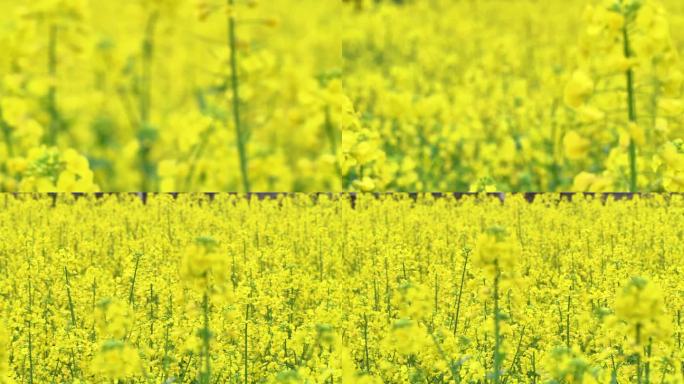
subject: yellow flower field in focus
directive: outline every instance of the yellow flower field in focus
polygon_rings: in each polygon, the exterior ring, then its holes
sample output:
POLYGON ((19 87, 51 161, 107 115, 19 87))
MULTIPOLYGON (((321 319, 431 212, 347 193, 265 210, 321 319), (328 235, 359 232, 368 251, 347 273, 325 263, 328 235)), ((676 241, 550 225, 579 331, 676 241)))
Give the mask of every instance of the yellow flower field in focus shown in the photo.
POLYGON ((682 281, 681 277, 684 199, 661 195, 617 201, 575 196, 572 203, 549 193, 528 204, 521 196, 507 195, 504 202, 483 196, 452 199, 358 196, 353 205, 348 198, 300 195, 261 201, 234 196, 150 196, 144 205, 138 197, 121 195, 47 198, 0 196, 0 298, 0 383, 339 383, 682 383, 682 281))

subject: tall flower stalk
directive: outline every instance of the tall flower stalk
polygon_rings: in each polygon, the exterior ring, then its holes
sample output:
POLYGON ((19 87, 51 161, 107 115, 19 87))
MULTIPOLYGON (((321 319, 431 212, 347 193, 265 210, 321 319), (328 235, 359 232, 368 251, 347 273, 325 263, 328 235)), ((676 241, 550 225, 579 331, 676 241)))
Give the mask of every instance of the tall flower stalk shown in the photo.
POLYGON ((47 108, 50 119, 49 124, 48 144, 54 146, 57 142, 57 137, 59 129, 59 115, 57 107, 57 89, 56 85, 57 69, 57 53, 58 31, 58 26, 54 23, 50 25, 49 32, 48 57, 48 71, 50 78, 50 83, 47 96, 47 108))
POLYGON ((500 311, 500 306, 499 302, 500 296, 500 286, 501 272, 498 265, 498 260, 494 262, 495 267, 494 290, 493 294, 494 306, 494 334, 495 340, 494 340, 493 363, 493 371, 492 380, 494 384, 499 384, 501 379, 503 354, 501 347, 501 323, 502 315, 500 311))
POLYGON ((200 369, 198 373, 198 381, 202 384, 208 384, 212 382, 210 341, 213 337, 210 325, 210 315, 211 309, 210 302, 211 294, 225 283, 222 272, 226 267, 224 258, 217 250, 218 244, 212 237, 199 237, 185 249, 180 268, 181 278, 195 290, 202 293, 202 328, 198 330, 198 335, 201 340, 200 351, 200 369))
MULTIPOLYGON (((628 66, 626 73, 627 103, 628 119, 631 124, 636 124, 637 122, 636 102, 634 80, 634 71, 632 66, 628 66)), ((628 150, 629 154, 630 182, 630 192, 637 192, 637 169, 636 146, 634 138, 630 136, 629 146, 628 150)), ((628 28, 629 28, 630 20, 633 16, 628 13, 625 16, 625 21, 622 28, 623 37, 624 53, 625 58, 629 61, 633 57, 628 28)))
POLYGON ((492 300, 493 298, 494 343, 492 355, 492 371, 490 377, 492 383, 498 384, 502 383, 503 365, 505 355, 503 350, 502 321, 507 317, 501 309, 501 283, 504 278, 509 278, 512 274, 519 250, 505 229, 497 226, 487 228, 478 238, 473 262, 493 285, 492 300))
POLYGON ((233 12, 234 0, 227 0, 228 10, 228 36, 230 55, 231 79, 230 78, 232 93, 232 107, 239 160, 242 184, 244 192, 250 192, 250 187, 248 171, 248 166, 246 142, 246 134, 243 127, 240 114, 240 103, 239 80, 237 59, 238 61, 236 30, 236 18, 233 12))
POLYGON ((156 134, 154 129, 151 126, 150 120, 152 99, 152 68, 154 56, 155 40, 155 34, 159 16, 158 11, 153 11, 149 16, 146 25, 145 35, 142 45, 142 62, 141 77, 139 87, 139 113, 140 117, 138 134, 139 148, 138 156, 142 174, 141 185, 142 191, 148 191, 150 187, 150 182, 154 173, 154 168, 150 159, 151 144, 156 134))
POLYGON ((211 337, 209 321, 209 299, 208 294, 206 291, 203 296, 203 318, 204 326, 200 333, 202 341, 202 355, 204 359, 204 370, 200 376, 202 384, 209 384, 211 381, 211 370, 210 347, 210 339, 211 337))
POLYGON ((634 363, 636 372, 636 382, 639 384, 651 382, 650 368, 652 349, 652 345, 654 338, 670 337, 665 330, 664 321, 665 308, 663 291, 657 285, 642 277, 632 277, 623 287, 616 300, 615 311, 618 319, 626 325, 625 329, 628 335, 634 331, 631 359, 634 363), (649 342, 644 343, 645 339, 649 342))

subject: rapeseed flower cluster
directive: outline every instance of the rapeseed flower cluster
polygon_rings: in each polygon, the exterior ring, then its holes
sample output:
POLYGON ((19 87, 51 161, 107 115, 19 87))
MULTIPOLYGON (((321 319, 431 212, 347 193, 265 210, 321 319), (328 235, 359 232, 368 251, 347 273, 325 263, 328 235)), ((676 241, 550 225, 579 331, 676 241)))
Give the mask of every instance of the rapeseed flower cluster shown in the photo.
POLYGON ((13 191, 358 191, 683 191, 682 153, 684 101, 684 65, 678 56, 684 46, 684 6, 677 0, 516 0, 512 3, 440 0, 283 1, 221 0, 135 0, 123 6, 94 0, 41 0, 28 3, 8 2, 0 7, 0 46, 6 54, 0 61, 0 190, 13 191), (40 154, 73 152, 81 157, 79 171, 38 179, 24 167, 40 154))
POLYGON ((652 162, 671 147, 671 141, 681 138, 682 81, 684 77, 665 8, 657 1, 626 1, 600 1, 586 9, 584 17, 586 28, 580 39, 577 51, 578 67, 566 85, 564 101, 574 112, 573 119, 578 127, 568 131, 564 138, 565 149, 569 158, 591 169, 601 169, 591 177, 584 172, 573 180, 575 188, 581 190, 656 190, 660 188, 679 192, 677 185, 663 179, 664 174, 671 174, 673 170, 666 163, 664 167, 652 162))
POLYGON ((509 3, 497 1, 406 1, 346 1, 343 34, 343 80, 353 124, 342 125, 344 188, 362 191, 595 191, 682 191, 682 166, 673 158, 681 154, 684 65, 678 56, 684 46, 682 2, 673 0, 593 0, 549 1, 517 0, 509 3))
POLYGON ((0 273, 0 382, 39 382, 332 383, 672 383, 682 383, 683 289, 678 273, 681 264, 684 203, 681 196, 657 195, 620 200, 575 196, 572 201, 553 195, 539 195, 532 204, 513 194, 502 200, 483 196, 432 198, 357 196, 353 205, 346 196, 298 195, 260 201, 239 196, 151 195, 144 204, 137 196, 50 196, 0 195, 0 273))
POLYGON ((14 192, 71 191, 243 191, 248 190, 311 191, 340 189, 338 97, 335 90, 341 66, 339 29, 329 27, 341 6, 332 2, 309 1, 195 0, 138 0, 122 3, 91 0, 38 0, 27 2, 3 2, 0 6, 0 46, 5 53, 0 63, 0 190, 14 192), (32 167, 46 157, 79 156, 78 170, 49 169, 49 175, 38 174, 32 167))

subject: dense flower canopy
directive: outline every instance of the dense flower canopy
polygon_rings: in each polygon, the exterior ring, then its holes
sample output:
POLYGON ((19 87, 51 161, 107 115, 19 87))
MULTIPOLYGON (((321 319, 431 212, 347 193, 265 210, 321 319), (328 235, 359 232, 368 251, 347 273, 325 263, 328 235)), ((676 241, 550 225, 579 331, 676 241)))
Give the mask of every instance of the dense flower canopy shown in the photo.
POLYGON ((204 196, 150 196, 144 205, 139 198, 122 195, 48 198, 0 196, 0 273, 0 382, 78 382, 291 383, 572 383, 681 383, 683 282, 678 273, 683 263, 684 201, 680 196, 657 195, 629 200, 574 197, 573 203, 554 195, 540 195, 530 204, 520 196, 448 198, 359 196, 353 204, 345 197, 299 195, 261 201, 221 194, 212 200, 204 196))
POLYGON ((341 35, 330 21, 337 18, 341 4, 331 1, 303 0, 272 1, 234 0, 146 0, 120 1, 80 0, 1 1, 0 6, 0 134, 0 191, 233 191, 254 190, 302 191, 339 190, 341 186, 337 154, 340 140, 338 104, 341 35))
POLYGON ((684 97, 684 66, 679 55, 684 47, 684 3, 677 0, 464 0, 374 0, 326 1, 304 0, 141 0, 118 2, 87 0, 44 0, 27 2, 4 2, 0 7, 0 46, 5 53, 0 61, 0 190, 11 191, 520 191, 684 191, 684 97), (70 150, 79 156, 80 172, 66 171, 70 150), (49 171, 38 170, 46 157, 55 160, 49 171))
POLYGON ((342 128, 343 187, 367 191, 684 191, 684 149, 680 143, 684 136, 684 65, 678 56, 684 46, 684 3, 674 0, 564 0, 467 1, 433 0, 429 1, 358 1, 348 5, 343 38, 344 88, 349 101, 343 111, 350 116, 342 128))

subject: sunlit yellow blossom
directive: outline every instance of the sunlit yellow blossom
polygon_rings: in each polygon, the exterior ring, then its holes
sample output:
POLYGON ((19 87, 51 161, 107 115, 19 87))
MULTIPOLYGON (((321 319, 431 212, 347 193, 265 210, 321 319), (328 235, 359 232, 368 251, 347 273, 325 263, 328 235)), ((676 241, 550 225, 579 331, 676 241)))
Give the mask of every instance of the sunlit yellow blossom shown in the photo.
POLYGON ((113 380, 123 380, 143 376, 143 368, 139 353, 135 348, 123 342, 113 341, 107 341, 102 345, 100 350, 95 354, 91 364, 91 372, 102 378, 113 380))
POLYGON ((572 160, 576 160, 581 159, 586 156, 587 153, 591 146, 590 141, 580 135, 575 131, 570 131, 565 135, 563 140, 564 150, 567 157, 572 160))
POLYGON ((116 299, 105 299, 97 303, 95 315, 99 332, 106 338, 113 339, 124 339, 131 330, 132 325, 134 321, 130 307, 123 301, 116 299))
POLYGON ((589 75, 585 71, 578 70, 573 73, 570 80, 566 86, 564 96, 564 100, 566 104, 574 108, 580 107, 584 102, 587 96, 588 96, 592 93, 594 85, 593 81, 589 75))
POLYGON ((663 310, 662 295, 656 287, 645 278, 638 277, 634 277, 625 285, 615 305, 617 315, 628 321, 636 323, 643 322, 650 318, 659 316, 663 310))
POLYGON ((181 277, 189 282, 205 288, 213 281, 221 282, 227 279, 228 273, 227 266, 228 256, 219 252, 217 241, 210 237, 198 237, 183 250, 180 266, 180 271, 181 277))
POLYGON ((490 274, 492 274, 496 271, 512 271, 515 265, 517 257, 519 256, 519 248, 505 228, 499 227, 490 227, 478 236, 474 253, 474 263, 482 268, 490 274))

